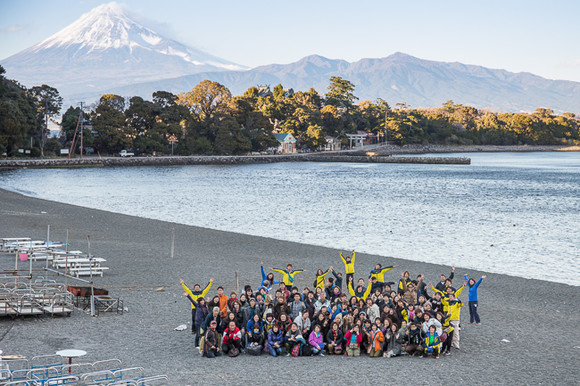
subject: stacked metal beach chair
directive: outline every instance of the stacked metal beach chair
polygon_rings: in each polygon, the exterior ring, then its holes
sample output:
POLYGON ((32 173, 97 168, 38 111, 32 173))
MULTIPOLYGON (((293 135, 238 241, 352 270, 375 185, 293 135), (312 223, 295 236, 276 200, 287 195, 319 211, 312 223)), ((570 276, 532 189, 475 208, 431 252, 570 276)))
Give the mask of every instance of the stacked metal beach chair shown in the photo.
POLYGON ((31 284, 19 282, 0 282, 0 316, 12 316, 10 317, 48 314, 52 316, 62 314, 70 316, 74 309, 73 295, 67 291, 66 286, 52 281, 40 280, 31 284))
POLYGON ((164 375, 146 376, 143 367, 124 367, 119 359, 112 359, 90 363, 67 364, 59 355, 44 355, 34 357, 30 361, 25 359, 4 360, 0 362, 0 385, 25 385, 29 386, 62 385, 76 385, 80 386, 101 385, 149 386, 168 385, 168 377, 164 375))

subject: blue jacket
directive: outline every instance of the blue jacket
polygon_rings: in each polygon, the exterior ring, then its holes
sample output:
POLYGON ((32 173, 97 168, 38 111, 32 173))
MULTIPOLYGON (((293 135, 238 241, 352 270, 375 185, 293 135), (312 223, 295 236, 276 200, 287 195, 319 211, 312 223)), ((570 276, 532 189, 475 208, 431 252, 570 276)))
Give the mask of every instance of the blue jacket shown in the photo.
POLYGON ((246 327, 246 331, 249 332, 253 332, 254 325, 258 324, 257 325, 259 326, 261 333, 263 330, 263 323, 264 322, 260 321, 256 323, 253 319, 250 319, 247 324, 246 327))
POLYGON ((282 331, 278 329, 278 333, 274 333, 272 329, 268 334, 267 344, 268 348, 274 347, 272 346, 276 343, 278 343, 281 348, 284 342, 284 335, 282 331))
POLYGON ((200 306, 199 303, 194 300, 192 296, 188 294, 187 296, 191 303, 196 307, 195 310, 195 324, 201 326, 204 321, 209 313, 209 309, 208 309, 207 305, 200 306))
MULTIPOLYGON (((469 290, 468 297, 469 301, 478 301, 478 288, 482 281, 482 277, 472 286, 467 285, 469 290)), ((464 275, 465 280, 469 281, 467 275, 464 275)))
MULTIPOLYGON (((267 276, 264 270, 263 266, 259 267, 261 268, 262 281, 260 286, 263 286, 264 281, 267 280, 267 276)), ((270 287, 276 284, 280 283, 280 281, 273 280, 273 282, 268 284, 270 287)), ((266 289, 269 290, 269 289, 270 288, 266 289)))

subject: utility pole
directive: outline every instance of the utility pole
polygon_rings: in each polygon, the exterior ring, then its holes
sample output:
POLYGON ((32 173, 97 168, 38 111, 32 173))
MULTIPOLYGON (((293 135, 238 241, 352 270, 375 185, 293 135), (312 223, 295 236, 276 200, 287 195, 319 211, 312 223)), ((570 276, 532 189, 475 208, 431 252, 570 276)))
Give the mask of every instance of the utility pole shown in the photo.
POLYGON ((384 144, 385 146, 388 145, 387 135, 388 131, 387 120, 388 122, 388 110, 389 109, 385 108, 385 127, 384 144))
POLYGON ((80 116, 81 114, 81 127, 80 138, 81 136, 80 143, 80 157, 82 160, 83 156, 83 148, 84 150, 83 138, 84 126, 83 128, 84 120, 83 103, 81 100, 80 104, 81 108, 80 116))
POLYGON ((48 99, 44 98, 45 104, 45 126, 42 131, 41 134, 40 143, 41 153, 41 157, 44 157, 44 151, 45 135, 47 130, 48 132, 48 99))

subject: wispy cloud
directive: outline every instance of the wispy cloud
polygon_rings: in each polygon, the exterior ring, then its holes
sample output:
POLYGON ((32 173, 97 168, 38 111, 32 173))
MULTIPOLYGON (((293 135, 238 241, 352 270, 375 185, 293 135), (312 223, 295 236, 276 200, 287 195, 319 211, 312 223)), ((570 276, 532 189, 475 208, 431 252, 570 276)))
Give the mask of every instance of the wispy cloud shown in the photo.
POLYGON ((576 59, 574 59, 562 62, 559 64, 563 67, 573 68, 580 67, 580 58, 576 59))
POLYGON ((22 25, 12 25, 2 28, 0 28, 0 33, 2 33, 9 34, 18 32, 24 29, 24 26, 22 25))

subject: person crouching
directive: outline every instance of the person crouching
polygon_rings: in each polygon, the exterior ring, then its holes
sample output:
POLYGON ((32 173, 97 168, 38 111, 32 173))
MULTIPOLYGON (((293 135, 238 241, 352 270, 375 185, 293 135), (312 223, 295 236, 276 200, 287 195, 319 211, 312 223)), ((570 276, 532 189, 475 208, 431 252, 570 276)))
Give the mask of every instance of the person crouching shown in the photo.
POLYGON ((239 355, 241 348, 241 334, 240 330, 236 325, 234 321, 230 321, 228 326, 224 332, 223 342, 222 347, 223 352, 231 357, 239 355))
POLYGON ((217 322, 213 319, 209 324, 209 326, 206 332, 204 339, 204 356, 207 358, 214 358, 222 355, 221 351, 219 347, 220 342, 220 338, 219 334, 216 329, 217 327, 217 322))

